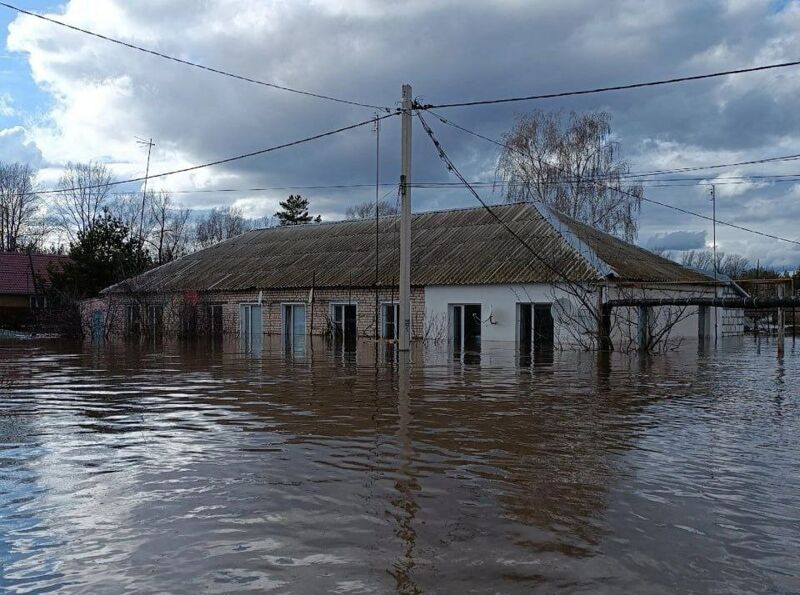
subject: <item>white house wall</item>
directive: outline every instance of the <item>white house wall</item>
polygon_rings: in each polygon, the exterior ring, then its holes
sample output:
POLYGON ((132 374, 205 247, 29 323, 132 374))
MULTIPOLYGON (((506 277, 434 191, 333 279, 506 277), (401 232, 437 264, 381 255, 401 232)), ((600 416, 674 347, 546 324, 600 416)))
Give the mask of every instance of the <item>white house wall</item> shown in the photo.
MULTIPOLYGON (((485 285, 429 286, 425 288, 425 328, 447 333, 449 306, 453 304, 480 304, 482 323, 481 342, 515 342, 517 338, 517 303, 552 303, 557 299, 570 299, 578 308, 581 304, 576 297, 549 284, 526 284, 522 285, 485 285)), ((669 336, 673 339, 696 340, 698 336, 698 307, 691 306, 685 312, 685 318, 674 326, 669 336)), ((646 293, 647 298, 666 298, 677 295, 681 297, 713 296, 713 289, 706 287, 681 287, 679 294, 675 288, 652 286, 646 293)), ((717 327, 720 337, 743 333, 741 311, 719 309, 717 327)), ((572 332, 559 323, 559 317, 555 307, 553 313, 555 325, 556 344, 568 345, 575 343, 572 332)), ((612 339, 617 340, 626 332, 636 334, 638 313, 635 308, 630 311, 632 326, 627 330, 616 324, 612 331, 612 339)), ((632 293, 609 288, 606 299, 625 296, 630 297, 632 293)), ((714 332, 714 308, 711 308, 711 334, 714 332)), ((597 297, 591 295, 590 299, 594 304, 597 297)))

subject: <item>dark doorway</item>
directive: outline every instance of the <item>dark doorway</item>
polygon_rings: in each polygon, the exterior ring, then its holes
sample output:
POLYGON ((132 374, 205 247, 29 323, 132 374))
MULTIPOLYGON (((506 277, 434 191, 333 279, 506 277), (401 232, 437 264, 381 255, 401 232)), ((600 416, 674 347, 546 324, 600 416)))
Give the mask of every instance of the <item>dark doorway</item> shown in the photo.
POLYGON ((357 340, 357 306, 354 304, 332 304, 332 311, 334 338, 339 342, 348 350, 355 347, 357 340))
POLYGON ((520 303, 518 306, 518 343, 521 354, 530 354, 532 346, 533 322, 533 308, 531 303, 520 303))
POLYGON ((345 305, 344 328, 344 334, 345 344, 347 347, 351 347, 355 345, 357 337, 357 310, 355 305, 345 305))
POLYGON ((452 306, 452 332, 453 348, 455 352, 461 352, 463 348, 463 334, 462 329, 463 311, 463 307, 459 305, 452 306))
POLYGON ((221 304, 210 304, 207 311, 208 317, 208 334, 213 337, 221 337, 223 333, 223 310, 221 304))
POLYGON ((533 342, 535 350, 552 350, 554 346, 554 322, 550 304, 535 304, 533 310, 534 310, 533 319, 533 342))
POLYGON ((481 315, 481 304, 459 304, 451 306, 451 318, 450 325, 454 353, 460 353, 463 351, 479 351, 481 344, 481 330, 482 326, 481 315))
POLYGON ((479 351, 481 343, 481 305, 464 305, 464 349, 467 351, 479 351))

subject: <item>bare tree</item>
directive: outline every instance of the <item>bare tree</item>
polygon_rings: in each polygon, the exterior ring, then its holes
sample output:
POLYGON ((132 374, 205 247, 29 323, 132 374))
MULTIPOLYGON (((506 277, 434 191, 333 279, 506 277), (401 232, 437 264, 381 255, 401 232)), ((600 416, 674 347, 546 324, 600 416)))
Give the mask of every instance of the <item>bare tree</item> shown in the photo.
POLYGON ((56 214, 59 226, 71 240, 75 239, 79 233, 86 232, 109 204, 111 173, 105 165, 97 162, 81 163, 75 163, 69 162, 57 185, 57 189, 63 190, 57 194, 56 214))
POLYGON ((214 208, 210 211, 206 217, 198 221, 195 232, 196 242, 199 248, 205 248, 224 240, 244 233, 248 228, 248 221, 244 218, 241 210, 234 207, 225 207, 220 209, 214 208))
MULTIPOLYGON (((376 203, 368 201, 349 207, 346 211, 346 219, 366 219, 375 217, 376 203)), ((397 206, 389 201, 382 200, 377 203, 379 216, 396 215, 399 213, 397 206)))
MULTIPOLYGON (((751 268, 751 262, 745 257, 735 253, 727 254, 718 250, 716 255, 717 271, 731 278, 741 278, 745 272, 751 268)), ((681 260, 681 264, 708 272, 714 272, 714 255, 713 251, 707 250, 691 250, 682 254, 681 260)))
POLYGON ((35 191, 35 181, 36 173, 28 164, 12 163, 0 163, 0 251, 14 251, 24 247, 30 247, 40 239, 38 231, 39 224, 40 198, 35 191))
MULTIPOLYGON (((684 252, 681 256, 681 265, 704 271, 714 271, 714 257, 712 252, 707 250, 692 250, 684 252)), ((724 254, 720 252, 717 256, 718 262, 724 254)))
POLYGON ((751 262, 745 257, 738 254, 725 254, 720 264, 720 267, 723 273, 733 279, 737 279, 742 278, 746 271, 748 271, 751 267, 751 262))
POLYGON ((148 241, 154 249, 156 263, 160 265, 173 260, 185 254, 188 248, 189 238, 188 234, 190 209, 178 209, 173 206, 172 197, 168 192, 161 191, 152 194, 150 201, 150 217, 153 222, 153 228, 148 241))
POLYGON ((154 193, 149 190, 143 198, 142 192, 132 192, 118 193, 111 199, 110 197, 107 207, 111 215, 123 222, 131 232, 132 237, 148 238, 153 231, 156 225, 151 207, 154 201, 154 193), (143 199, 145 204, 144 218, 141 211, 143 199))
POLYGON ((496 172, 498 184, 505 187, 505 199, 510 202, 537 200, 544 203, 580 221, 630 241, 636 239, 643 189, 640 184, 625 184, 624 177, 629 171, 628 163, 619 159, 619 146, 612 139, 609 113, 600 111, 578 114, 572 112, 565 119, 561 113, 551 113, 537 110, 518 119, 510 132, 503 136, 504 148, 498 161, 496 172))

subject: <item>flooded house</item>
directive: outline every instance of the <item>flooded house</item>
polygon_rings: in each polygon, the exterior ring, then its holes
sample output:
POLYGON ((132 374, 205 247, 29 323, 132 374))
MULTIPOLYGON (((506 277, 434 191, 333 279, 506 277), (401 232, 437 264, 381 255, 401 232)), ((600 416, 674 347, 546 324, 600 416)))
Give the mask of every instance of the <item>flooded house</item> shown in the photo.
POLYGON ((20 327, 30 325, 36 317, 37 313, 44 311, 50 306, 47 294, 51 284, 50 273, 52 267, 60 268, 67 260, 66 256, 53 254, 39 254, 16 252, 0 252, 0 328, 20 327))
MULTIPOLYGON (((735 284, 683 266, 579 222, 539 203, 518 203, 491 207, 503 224, 481 207, 419 213, 412 218, 411 339, 447 343, 457 351, 475 349, 487 341, 514 342, 525 348, 593 347, 597 345, 598 311, 604 301, 617 298, 711 297, 743 294, 735 284)), ((398 332, 399 217, 389 216, 374 220, 353 220, 252 230, 105 289, 100 298, 82 304, 87 335, 238 335, 246 349, 260 343, 264 335, 279 335, 289 342, 302 342, 307 335, 330 335, 350 342, 360 337, 394 340, 398 332)), ((652 308, 644 315, 635 308, 614 309, 611 336, 616 349, 631 347, 645 333, 654 341, 671 342, 743 333, 742 311, 676 305, 652 308)))

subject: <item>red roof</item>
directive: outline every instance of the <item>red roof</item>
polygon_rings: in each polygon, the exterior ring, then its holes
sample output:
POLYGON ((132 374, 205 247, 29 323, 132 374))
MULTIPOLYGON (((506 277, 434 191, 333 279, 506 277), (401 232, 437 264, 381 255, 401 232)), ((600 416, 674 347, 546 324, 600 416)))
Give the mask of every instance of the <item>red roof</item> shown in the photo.
MULTIPOLYGON (((20 294, 25 295, 38 293, 32 272, 36 274, 36 281, 44 284, 45 288, 50 285, 49 269, 50 263, 58 263, 54 266, 59 266, 67 260, 67 256, 57 255, 0 252, 0 294, 20 294)), ((38 289, 42 290, 41 285, 38 289)))

